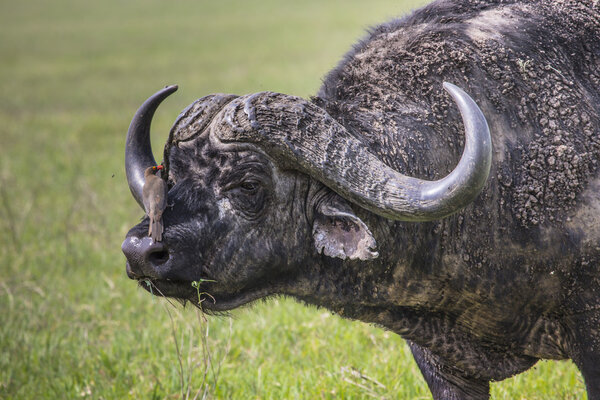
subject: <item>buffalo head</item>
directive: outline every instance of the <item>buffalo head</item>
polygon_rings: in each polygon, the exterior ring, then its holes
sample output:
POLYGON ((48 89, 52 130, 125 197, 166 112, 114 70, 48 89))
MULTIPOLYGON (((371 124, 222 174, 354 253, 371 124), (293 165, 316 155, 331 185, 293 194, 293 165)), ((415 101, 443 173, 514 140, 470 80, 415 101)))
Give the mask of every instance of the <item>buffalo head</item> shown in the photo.
MULTIPOLYGON (((462 158, 451 173, 436 182, 406 176, 386 165, 357 137, 316 104, 297 97, 269 92, 240 96, 217 94, 199 99, 182 112, 173 126, 165 151, 165 178, 168 184, 168 206, 163 215, 165 231, 162 242, 154 242, 147 236, 148 218, 130 230, 122 246, 128 261, 127 270, 130 278, 147 281, 155 293, 188 300, 208 311, 226 310, 274 293, 291 293, 307 280, 307 265, 335 260, 357 260, 367 262, 378 257, 376 240, 367 225, 354 210, 393 220, 425 221, 443 218, 469 204, 480 191, 487 179, 491 162, 491 141, 486 121, 476 103, 458 87, 447 83, 443 86, 453 97, 463 117, 466 137, 462 158)), ((134 117, 128 132, 126 148, 126 172, 132 194, 140 206, 144 169, 155 164, 150 147, 150 123, 157 106, 178 88, 171 86, 156 93, 143 104, 134 117)))

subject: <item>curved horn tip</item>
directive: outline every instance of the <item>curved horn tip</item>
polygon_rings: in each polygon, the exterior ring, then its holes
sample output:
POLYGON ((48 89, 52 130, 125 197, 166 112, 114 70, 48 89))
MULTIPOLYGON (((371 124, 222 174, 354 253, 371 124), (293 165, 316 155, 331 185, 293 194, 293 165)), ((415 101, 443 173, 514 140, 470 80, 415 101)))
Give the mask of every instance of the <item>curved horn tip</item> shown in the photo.
POLYGON ((142 189, 145 181, 144 176, 144 171, 147 167, 157 165, 152 152, 150 137, 150 127, 154 113, 163 100, 164 100, 178 89, 178 85, 169 85, 156 92, 143 103, 136 112, 132 120, 127 133, 125 152, 125 167, 127 179, 132 195, 143 209, 142 189))
POLYGON ((445 81, 443 83, 443 88, 449 93, 454 96, 461 96, 466 95, 466 92, 459 87, 449 82, 445 81))

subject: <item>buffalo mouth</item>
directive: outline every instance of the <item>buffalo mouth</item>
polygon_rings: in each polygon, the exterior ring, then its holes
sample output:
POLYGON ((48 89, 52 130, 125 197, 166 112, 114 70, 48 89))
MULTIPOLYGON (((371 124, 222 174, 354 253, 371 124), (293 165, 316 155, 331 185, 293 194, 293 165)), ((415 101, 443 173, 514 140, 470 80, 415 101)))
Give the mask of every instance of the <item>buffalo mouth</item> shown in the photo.
POLYGON ((177 281, 165 279, 158 279, 146 277, 138 277, 137 280, 139 285, 150 293, 162 297, 173 298, 184 303, 188 302, 199 308, 204 312, 209 313, 228 311, 237 308, 261 298, 267 297, 270 292, 266 289, 257 289, 235 293, 226 294, 213 291, 210 286, 211 282, 207 280, 205 282, 189 281, 177 281))
POLYGON ((233 286, 206 276, 199 277, 196 281, 181 278, 174 272, 177 268, 174 256, 163 242, 156 243, 151 238, 132 235, 126 238, 122 245, 122 249, 127 259, 126 271, 129 278, 137 281, 139 285, 153 295, 176 299, 184 303, 190 302, 195 306, 206 312, 214 312, 227 311, 244 305, 260 298, 267 297, 273 292, 272 287, 264 280, 247 282, 244 287, 233 286))
POLYGON ((174 281, 166 279, 155 279, 147 277, 137 278, 139 286, 140 286, 152 294, 162 297, 168 297, 183 300, 189 300, 194 293, 190 284, 182 281, 174 281))

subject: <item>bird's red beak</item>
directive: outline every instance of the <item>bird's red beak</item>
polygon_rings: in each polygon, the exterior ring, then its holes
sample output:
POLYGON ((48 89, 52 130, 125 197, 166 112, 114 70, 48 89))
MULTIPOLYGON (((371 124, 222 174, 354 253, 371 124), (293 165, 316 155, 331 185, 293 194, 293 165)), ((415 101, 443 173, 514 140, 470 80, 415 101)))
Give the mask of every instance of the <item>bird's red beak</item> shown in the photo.
POLYGON ((155 169, 162 170, 164 169, 163 165, 159 165, 156 167, 157 168, 155 169))

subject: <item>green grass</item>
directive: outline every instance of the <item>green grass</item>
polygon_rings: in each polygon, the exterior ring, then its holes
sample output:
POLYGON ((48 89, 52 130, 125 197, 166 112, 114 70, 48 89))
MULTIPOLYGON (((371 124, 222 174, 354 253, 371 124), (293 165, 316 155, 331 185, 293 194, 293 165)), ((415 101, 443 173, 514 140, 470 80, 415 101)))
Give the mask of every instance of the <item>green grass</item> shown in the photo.
MULTIPOLYGON (((316 92, 322 78, 369 26, 405 12, 424 1, 360 0, 254 1, 149 0, 84 2, 79 0, 1 0, 0 13, 0 399, 78 398, 110 399, 133 398, 183 398, 189 385, 191 396, 206 387, 212 399, 296 399, 431 398, 403 340, 394 335, 364 324, 342 320, 325 311, 308 308, 282 298, 234 312, 232 318, 209 318, 208 325, 191 309, 170 308, 172 323, 163 299, 153 298, 126 277, 120 245, 127 231, 142 215, 127 189, 123 168, 124 139, 131 116, 144 99, 165 84, 178 83, 181 90, 162 105, 153 125, 157 159, 174 116, 195 98, 214 92, 247 93, 268 89, 306 97, 316 92), (211 351, 213 369, 208 368, 203 345, 211 351)), ((570 362, 544 362, 525 374, 492 386, 493 399, 577 399, 586 397, 580 375, 570 362)))

